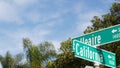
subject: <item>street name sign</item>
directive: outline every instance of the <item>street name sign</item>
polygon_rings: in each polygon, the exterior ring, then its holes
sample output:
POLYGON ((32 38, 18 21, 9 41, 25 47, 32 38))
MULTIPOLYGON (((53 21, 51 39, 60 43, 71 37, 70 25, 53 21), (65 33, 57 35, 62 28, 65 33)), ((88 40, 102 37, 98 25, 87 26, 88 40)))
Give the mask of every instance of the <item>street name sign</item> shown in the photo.
POLYGON ((95 62, 106 65, 107 66, 114 68, 116 68, 116 58, 115 60, 116 56, 115 54, 101 49, 95 48, 91 46, 88 45, 76 40, 75 41, 74 39, 73 44, 75 46, 74 50, 75 48, 75 56, 80 58, 94 62, 95 62))
MULTIPOLYGON (((120 24, 118 25, 107 28, 96 31, 88 34, 86 34, 82 36, 75 38, 71 39, 73 40, 77 40, 86 44, 93 46, 106 44, 112 42, 119 41, 120 39, 120 24)), ((73 45, 73 47, 74 47, 74 46, 73 45)), ((74 53, 74 50, 73 51, 74 53)))

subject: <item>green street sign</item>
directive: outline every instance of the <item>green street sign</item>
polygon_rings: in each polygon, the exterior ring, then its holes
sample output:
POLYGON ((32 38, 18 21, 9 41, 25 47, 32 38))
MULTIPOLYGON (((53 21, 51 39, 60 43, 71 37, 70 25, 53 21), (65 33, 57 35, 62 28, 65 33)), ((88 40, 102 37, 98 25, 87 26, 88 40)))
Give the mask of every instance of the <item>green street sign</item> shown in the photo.
POLYGON ((113 53, 103 50, 96 48, 93 47, 86 44, 79 42, 81 41, 74 40, 73 45, 75 46, 74 50, 75 48, 75 56, 86 60, 94 62, 99 62, 97 63, 103 64, 110 67, 115 68, 116 68, 116 55, 113 53))
MULTIPOLYGON (((87 34, 84 35, 76 38, 71 39, 73 40, 78 40, 86 44, 93 46, 106 44, 112 42, 119 41, 120 39, 120 24, 115 26, 114 26, 100 30, 98 30, 98 31, 87 34)), ((74 50, 73 51, 74 53, 74 50)))

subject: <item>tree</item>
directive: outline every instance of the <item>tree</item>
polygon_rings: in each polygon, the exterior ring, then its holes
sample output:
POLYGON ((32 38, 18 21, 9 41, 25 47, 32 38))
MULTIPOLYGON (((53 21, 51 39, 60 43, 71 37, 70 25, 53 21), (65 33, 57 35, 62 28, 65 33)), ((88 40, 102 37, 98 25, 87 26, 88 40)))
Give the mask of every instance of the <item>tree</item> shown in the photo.
MULTIPOLYGON (((84 33, 88 33, 99 30, 100 29, 106 28, 112 26, 119 24, 120 24, 120 3, 113 3, 112 7, 110 9, 110 13, 109 13, 102 15, 102 18, 97 17, 99 16, 94 16, 92 20, 91 19, 92 25, 92 26, 87 27, 85 31, 84 32, 84 33)), ((120 49, 118 48, 120 48, 119 44, 120 46, 120 41, 116 41, 118 42, 110 43, 99 47, 102 49, 104 49, 110 51, 114 53, 116 53, 117 66, 118 65, 120 65, 120 57, 119 59, 120 55, 120 49)))
POLYGON ((56 57, 56 52, 53 44, 49 42, 46 41, 41 43, 38 45, 39 52, 42 54, 43 58, 42 56, 43 62, 48 62, 48 60, 52 60, 51 59, 56 57))
POLYGON ((66 52, 71 52, 72 51, 72 47, 71 44, 72 46, 71 38, 68 39, 68 40, 61 42, 61 45, 60 50, 65 53, 66 52))
POLYGON ((29 63, 31 68, 42 68, 41 60, 42 56, 37 47, 33 44, 32 43, 29 39, 25 38, 27 39, 23 39, 23 46, 26 53, 27 60, 29 63))
MULTIPOLYGON (((14 58, 8 50, 6 54, 5 56, 6 57, 4 57, 0 55, 0 61, 3 68, 18 68, 19 65, 20 67, 20 61, 21 63, 22 57, 23 55, 21 53, 16 55, 14 58)), ((22 66, 21 65, 21 67, 22 67, 22 66)))
POLYGON ((53 61, 49 61, 46 66, 45 68, 56 68, 55 62, 53 61))
POLYGON ((14 58, 13 60, 12 56, 9 51, 5 54, 7 55, 4 57, 1 56, 1 63, 3 68, 13 68, 14 58))
POLYGON ((75 57, 73 52, 72 51, 72 40, 69 38, 68 40, 61 42, 60 51, 62 51, 62 53, 58 54, 57 59, 53 62, 48 64, 48 68, 49 68, 49 64, 51 66, 53 66, 53 68, 84 68, 86 64, 90 65, 94 65, 92 63, 88 62, 85 60, 75 57))
POLYGON ((33 68, 41 68, 45 65, 42 64, 48 63, 46 62, 52 57, 53 58, 56 54, 55 49, 52 43, 47 42, 43 42, 37 46, 36 46, 33 44, 32 43, 29 39, 25 38, 24 40, 23 38, 23 43, 24 49, 26 53, 27 60, 30 64, 30 67, 33 68))

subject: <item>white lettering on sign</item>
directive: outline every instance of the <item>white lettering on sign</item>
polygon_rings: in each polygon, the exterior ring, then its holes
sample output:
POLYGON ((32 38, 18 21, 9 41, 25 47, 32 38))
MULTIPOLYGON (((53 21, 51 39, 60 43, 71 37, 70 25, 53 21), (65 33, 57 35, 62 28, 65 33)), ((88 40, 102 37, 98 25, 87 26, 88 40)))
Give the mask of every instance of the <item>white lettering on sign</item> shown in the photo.
POLYGON ((101 36, 99 35, 96 36, 92 35, 92 37, 88 38, 85 39, 84 37, 80 38, 80 41, 86 44, 92 45, 96 45, 101 43, 101 36))
POLYGON ((81 57, 84 57, 90 59, 90 60, 94 60, 99 62, 103 62, 104 59, 103 59, 103 56, 102 53, 100 53, 96 51, 96 52, 89 49, 89 47, 88 46, 84 46, 79 48, 79 44, 76 44, 76 54, 81 56, 81 57), (80 51, 77 51, 80 50, 80 51), (79 49, 78 48, 79 48, 79 49))
POLYGON ((115 34, 113 35, 113 39, 115 39, 120 38, 120 33, 115 34))

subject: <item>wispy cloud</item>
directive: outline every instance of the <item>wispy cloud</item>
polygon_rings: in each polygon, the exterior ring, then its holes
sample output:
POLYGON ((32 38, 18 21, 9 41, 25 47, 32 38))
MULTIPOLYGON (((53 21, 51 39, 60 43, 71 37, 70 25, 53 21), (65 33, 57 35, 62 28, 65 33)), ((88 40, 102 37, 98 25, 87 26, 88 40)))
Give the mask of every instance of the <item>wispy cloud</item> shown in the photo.
POLYGON ((46 35, 50 34, 50 30, 44 29, 40 29, 42 28, 38 26, 33 29, 19 29, 15 31, 6 30, 2 30, 1 33, 7 36, 13 40, 16 41, 21 40, 23 38, 27 37, 33 40, 38 42, 39 41, 43 39, 46 35))
POLYGON ((19 17, 19 13, 18 12, 13 5, 10 4, 6 2, 2 1, 0 3, 0 20, 1 22, 0 23, 4 22, 9 23, 14 23, 12 22, 17 23, 21 24, 22 22, 21 18, 19 17))
POLYGON ((38 0, 11 0, 13 3, 19 6, 23 6, 22 7, 28 6, 34 4, 38 2, 38 0))
POLYGON ((60 43, 61 41, 54 40, 50 41, 52 42, 57 52, 59 53, 60 43))
POLYGON ((104 4, 111 4, 116 1, 114 0, 102 0, 100 1, 104 4))
POLYGON ((94 16, 100 16, 104 14, 104 12, 103 11, 98 9, 99 10, 96 10, 92 11, 94 10, 87 12, 83 12, 81 15, 81 12, 78 16, 79 21, 80 19, 90 21, 92 20, 94 16))
POLYGON ((77 18, 76 23, 76 30, 74 31, 74 35, 73 36, 79 35, 78 36, 82 35, 85 30, 87 27, 87 26, 91 26, 92 25, 91 21, 95 15, 96 16, 102 17, 101 16, 106 13, 101 6, 101 8, 93 8, 96 6, 93 6, 90 10, 89 7, 91 7, 87 5, 89 4, 82 2, 84 3, 79 4, 81 3, 76 4, 74 7, 76 11, 73 13, 77 14, 76 17, 77 18))
MULTIPOLYGON (((38 0, 10 0, 12 1, 6 0, 1 0, 0 3, 0 11, 1 9, 0 14, 0 23, 4 23, 2 22, 6 23, 19 24, 23 24, 27 21, 25 19, 27 18, 24 16, 28 15, 27 12, 28 14, 28 9, 30 9, 28 8, 33 9, 29 7, 31 7, 35 5, 36 3, 39 4, 38 0)), ((36 20, 37 22, 38 16, 40 14, 34 14, 33 18, 35 18, 32 20, 36 20), (35 19, 36 17, 37 19, 35 19)), ((34 13, 34 12, 30 10, 29 12, 34 13)), ((30 15, 29 20, 32 19, 31 17, 30 15)), ((37 9, 36 11, 38 11, 37 9)))

